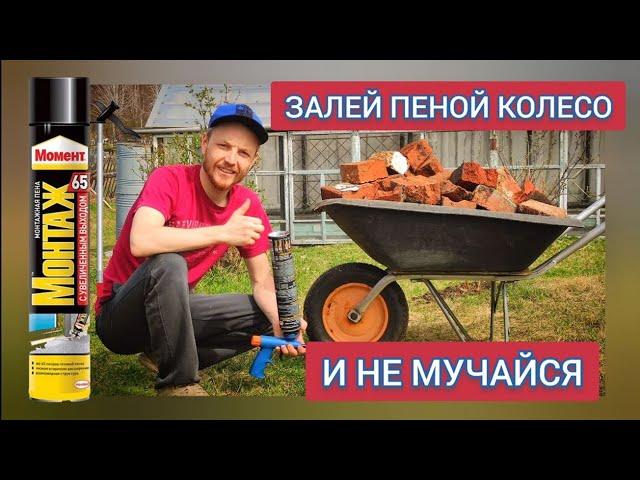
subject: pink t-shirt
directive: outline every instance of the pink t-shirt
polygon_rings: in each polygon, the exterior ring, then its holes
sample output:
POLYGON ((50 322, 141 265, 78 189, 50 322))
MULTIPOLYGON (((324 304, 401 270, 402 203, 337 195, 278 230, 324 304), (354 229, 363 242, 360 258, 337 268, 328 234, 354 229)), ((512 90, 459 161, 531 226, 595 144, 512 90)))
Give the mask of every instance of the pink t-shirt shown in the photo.
MULTIPOLYGON (((130 210, 115 245, 112 256, 104 273, 104 282, 99 291, 95 306, 96 314, 100 312, 101 305, 111 297, 113 283, 124 284, 134 271, 145 261, 147 257, 135 257, 130 252, 130 234, 134 215, 139 207, 144 206, 152 207, 164 215, 166 226, 180 228, 197 228, 225 224, 233 213, 248 198, 252 201, 246 215, 260 218, 265 227, 260 238, 251 246, 237 247, 242 258, 250 258, 266 252, 269 248, 268 235, 271 231, 269 220, 257 194, 244 186, 237 184, 231 188, 226 207, 221 207, 212 202, 206 194, 200 180, 200 165, 172 165, 155 169, 148 178, 142 191, 130 210)), ((189 288, 193 288, 197 283, 216 263, 224 254, 228 248, 228 244, 218 244, 212 246, 185 252, 179 252, 187 262, 189 288)))

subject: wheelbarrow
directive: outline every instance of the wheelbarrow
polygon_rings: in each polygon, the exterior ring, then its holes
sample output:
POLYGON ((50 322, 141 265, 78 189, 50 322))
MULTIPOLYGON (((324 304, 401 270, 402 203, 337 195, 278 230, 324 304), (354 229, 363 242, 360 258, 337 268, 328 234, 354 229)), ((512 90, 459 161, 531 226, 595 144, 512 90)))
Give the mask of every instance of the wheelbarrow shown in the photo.
POLYGON ((315 212, 325 211, 348 236, 372 258, 386 267, 386 271, 372 265, 361 263, 347 263, 328 270, 315 281, 305 298, 304 315, 308 323, 307 333, 310 339, 316 341, 398 341, 404 338, 408 324, 408 305, 404 294, 396 280, 405 279, 424 282, 459 339, 465 341, 473 340, 433 284, 432 280, 478 280, 491 282, 489 340, 494 339, 494 318, 501 297, 504 323, 504 340, 509 341, 508 288, 510 284, 539 276, 605 232, 605 222, 594 227, 576 241, 533 269, 529 268, 544 251, 560 236, 583 226, 583 221, 606 204, 604 196, 577 215, 565 218, 523 214, 512 214, 439 206, 383 201, 333 199, 323 201, 314 207, 315 212))

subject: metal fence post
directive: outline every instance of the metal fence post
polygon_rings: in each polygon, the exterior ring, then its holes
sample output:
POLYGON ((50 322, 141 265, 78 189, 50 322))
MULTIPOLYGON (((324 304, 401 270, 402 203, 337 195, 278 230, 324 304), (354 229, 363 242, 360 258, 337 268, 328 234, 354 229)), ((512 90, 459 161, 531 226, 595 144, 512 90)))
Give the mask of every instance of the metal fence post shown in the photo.
POLYGON ((566 210, 568 206, 568 173, 569 139, 569 131, 561 131, 559 137, 559 163, 560 167, 559 178, 559 206, 566 210))
MULTIPOLYGON (((322 211, 320 215, 321 219, 321 238, 323 242, 325 242, 327 237, 326 226, 326 212, 322 211)), ((320 176, 320 186, 321 188, 326 185, 325 184, 325 173, 321 171, 320 176)))
POLYGON ((291 132, 285 132, 285 156, 284 160, 285 178, 285 184, 286 212, 288 215, 287 224, 291 237, 291 242, 295 241, 295 232, 294 225, 295 215, 293 175, 293 140, 291 132))
POLYGON ((359 162, 361 159, 360 136, 359 131, 352 131, 351 138, 351 146, 352 162, 359 162))
MULTIPOLYGON (((599 166, 596 170, 596 200, 600 199, 602 195, 602 170, 599 166)), ((596 224, 600 226, 601 220, 601 209, 598 209, 596 213, 596 224)))
MULTIPOLYGON (((96 282, 99 284, 103 282, 103 203, 104 193, 103 189, 104 183, 103 176, 104 144, 97 146, 96 155, 96 195, 97 199, 96 204, 96 235, 99 240, 97 243, 96 258, 96 282)), ((103 123, 96 123, 97 131, 97 138, 103 142, 103 123)))

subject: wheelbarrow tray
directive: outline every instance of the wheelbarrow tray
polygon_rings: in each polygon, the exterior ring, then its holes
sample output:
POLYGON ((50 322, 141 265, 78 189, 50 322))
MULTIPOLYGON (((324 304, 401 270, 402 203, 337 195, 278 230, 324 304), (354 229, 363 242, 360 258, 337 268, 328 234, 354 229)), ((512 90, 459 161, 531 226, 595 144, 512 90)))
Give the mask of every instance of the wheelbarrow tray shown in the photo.
POLYGON ((449 207, 384 201, 332 199, 320 202, 313 210, 317 212, 325 211, 348 236, 373 259, 384 265, 392 272, 461 272, 476 273, 497 272, 519 272, 527 269, 568 227, 582 227, 582 221, 570 217, 562 218, 523 214, 513 214, 449 207))

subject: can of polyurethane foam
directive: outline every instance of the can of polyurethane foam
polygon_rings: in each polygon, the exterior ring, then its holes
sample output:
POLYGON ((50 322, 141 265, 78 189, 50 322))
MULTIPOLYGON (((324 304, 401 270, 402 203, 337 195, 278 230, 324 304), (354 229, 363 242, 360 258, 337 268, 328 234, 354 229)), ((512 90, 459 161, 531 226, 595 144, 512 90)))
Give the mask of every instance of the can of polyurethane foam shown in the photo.
POLYGON ((30 119, 31 141, 31 177, 30 292, 29 329, 31 341, 29 359, 29 398, 47 401, 76 401, 88 399, 90 394, 90 357, 88 327, 89 303, 89 179, 88 137, 90 121, 89 112, 89 79, 84 77, 43 77, 31 79, 30 119), (64 316, 76 316, 72 331, 66 332, 64 316))
POLYGON ((289 232, 285 231, 271 232, 268 237, 271 243, 272 269, 273 271, 280 326, 285 337, 290 338, 295 338, 298 334, 301 327, 301 314, 297 299, 297 288, 295 278, 295 270, 294 261, 291 248, 291 238, 289 232))

